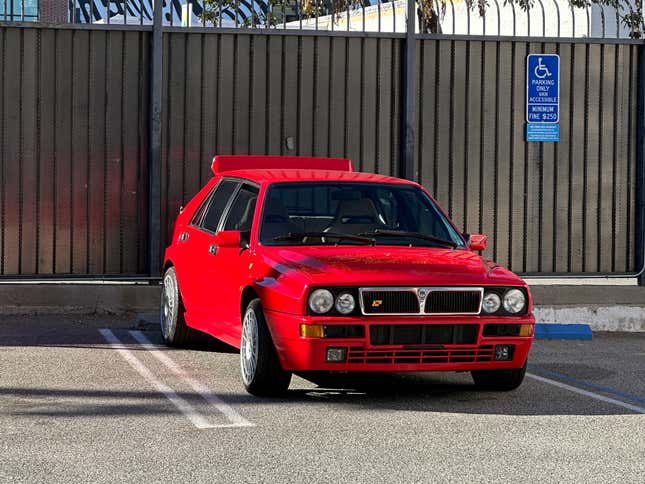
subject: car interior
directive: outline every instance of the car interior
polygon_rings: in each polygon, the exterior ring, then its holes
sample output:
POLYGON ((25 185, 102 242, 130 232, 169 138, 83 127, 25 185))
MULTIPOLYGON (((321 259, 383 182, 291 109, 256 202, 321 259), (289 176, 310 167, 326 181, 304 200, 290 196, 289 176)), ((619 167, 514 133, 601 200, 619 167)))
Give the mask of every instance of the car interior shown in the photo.
MULTIPOLYGON (((283 186, 269 191, 264 211, 260 237, 263 243, 273 243, 278 236, 286 236, 291 233, 313 233, 368 234, 380 230, 420 232, 453 241, 445 220, 434 207, 414 190, 346 184, 348 186, 316 184, 294 184, 294 187, 283 186)), ((302 241, 306 243, 326 243, 325 237, 317 237, 309 236, 302 241)), ((410 243, 400 238, 390 242, 398 244, 410 243)))

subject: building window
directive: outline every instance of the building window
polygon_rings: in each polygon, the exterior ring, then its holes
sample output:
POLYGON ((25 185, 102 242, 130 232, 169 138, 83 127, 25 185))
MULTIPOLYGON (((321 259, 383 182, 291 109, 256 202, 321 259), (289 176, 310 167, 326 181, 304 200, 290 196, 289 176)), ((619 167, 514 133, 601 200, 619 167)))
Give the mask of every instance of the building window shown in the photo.
POLYGON ((39 0, 0 0, 0 20, 17 22, 28 21, 38 21, 38 4, 39 0))

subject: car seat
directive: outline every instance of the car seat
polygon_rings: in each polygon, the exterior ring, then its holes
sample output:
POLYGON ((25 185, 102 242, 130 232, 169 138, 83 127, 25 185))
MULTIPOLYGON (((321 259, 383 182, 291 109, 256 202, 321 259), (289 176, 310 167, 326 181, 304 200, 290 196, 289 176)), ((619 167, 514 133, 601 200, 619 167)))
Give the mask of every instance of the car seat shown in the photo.
POLYGON ((270 197, 267 201, 264 211, 263 223, 261 236, 264 241, 273 242, 274 237, 282 235, 286 235, 291 232, 301 232, 302 228, 292 221, 289 216, 288 212, 286 208, 279 197, 270 197))
POLYGON ((324 231, 327 232, 335 232, 356 234, 366 232, 373 232, 376 228, 381 228, 385 225, 380 221, 378 214, 373 202, 367 198, 352 200, 342 200, 339 204, 335 218, 332 222, 324 231))

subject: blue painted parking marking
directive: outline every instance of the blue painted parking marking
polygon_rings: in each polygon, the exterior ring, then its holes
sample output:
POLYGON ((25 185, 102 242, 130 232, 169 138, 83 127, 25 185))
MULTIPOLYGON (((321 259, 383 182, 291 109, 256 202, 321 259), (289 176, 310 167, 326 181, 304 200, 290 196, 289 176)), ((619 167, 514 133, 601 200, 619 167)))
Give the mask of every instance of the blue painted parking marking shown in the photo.
POLYGON ((578 340, 592 340, 592 334, 591 327, 587 324, 567 324, 545 323, 539 323, 535 325, 535 338, 540 339, 578 340))

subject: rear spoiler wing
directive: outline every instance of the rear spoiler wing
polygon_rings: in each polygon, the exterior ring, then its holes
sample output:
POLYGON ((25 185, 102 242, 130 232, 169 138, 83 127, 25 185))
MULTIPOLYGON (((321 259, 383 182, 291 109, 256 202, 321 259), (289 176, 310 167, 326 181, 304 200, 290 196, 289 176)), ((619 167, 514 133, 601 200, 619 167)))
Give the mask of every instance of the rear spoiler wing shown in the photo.
POLYGON ((213 158, 211 167, 214 174, 235 170, 254 169, 315 169, 354 172, 352 160, 341 158, 329 158, 297 156, 278 156, 246 155, 218 155, 213 158))

